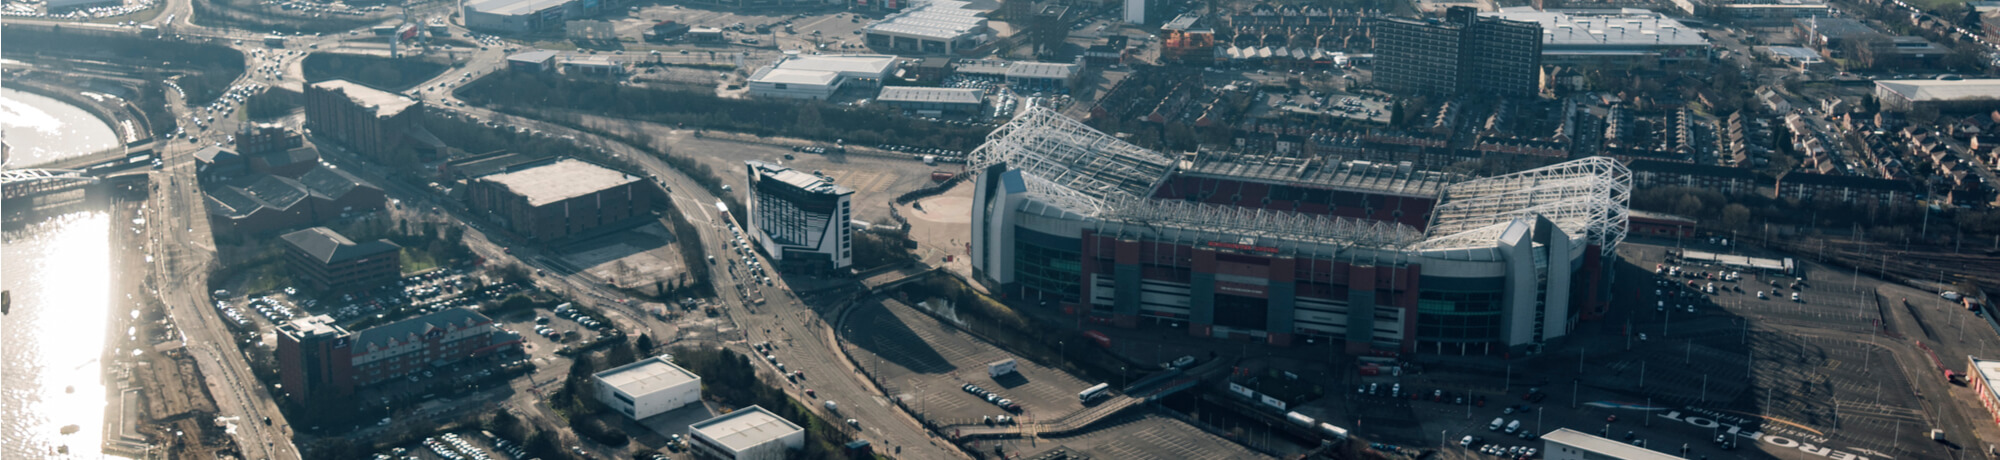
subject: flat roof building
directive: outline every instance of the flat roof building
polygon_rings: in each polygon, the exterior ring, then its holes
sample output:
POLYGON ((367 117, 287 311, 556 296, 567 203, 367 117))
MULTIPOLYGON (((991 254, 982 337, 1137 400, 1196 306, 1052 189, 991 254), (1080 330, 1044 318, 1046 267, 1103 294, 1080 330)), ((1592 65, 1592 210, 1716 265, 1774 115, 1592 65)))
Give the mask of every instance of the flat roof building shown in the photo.
POLYGON ((713 457, 729 460, 784 460, 791 450, 802 449, 804 442, 804 430, 797 425, 759 406, 755 405, 690 425, 689 429, 692 448, 713 457))
POLYGON ((1875 94, 1883 111, 1894 112, 1905 112, 1921 108, 1934 109, 1943 112, 1982 112, 2000 109, 2000 79, 1926 80, 1877 80, 1875 94))
POLYGON ((576 6, 572 0, 466 0, 460 5, 467 29, 507 32, 526 32, 558 29, 565 25, 564 20, 576 6))
POLYGON ((615 410, 635 420, 639 420, 677 409, 688 404, 699 402, 701 382, 700 377, 672 363, 663 356, 656 356, 593 374, 593 378, 598 384, 598 399, 615 410))
POLYGON ((530 51, 507 56, 508 69, 516 71, 533 72, 543 72, 553 69, 554 58, 559 54, 557 51, 545 50, 530 51))
POLYGON ((1676 460, 1680 457, 1569 429, 1563 428, 1543 435, 1544 444, 1543 457, 1548 460, 1676 460))
POLYGON ((861 29, 866 45, 879 50, 927 54, 948 54, 977 47, 992 38, 983 14, 987 11, 970 8, 971 2, 952 0, 931 0, 890 15, 861 29))
POLYGON ((622 75, 624 70, 622 65, 608 57, 602 56, 586 56, 582 57, 573 57, 560 60, 559 66, 565 75, 574 76, 615 77, 622 75))
POLYGON ((768 255, 783 265, 814 270, 837 270, 852 266, 852 189, 834 184, 827 177, 794 170, 786 167, 752 160, 746 162, 746 167, 749 197, 746 201, 750 233, 768 255))
POLYGON ((1537 10, 1532 7, 1510 7, 1480 15, 1515 21, 1539 23, 1542 35, 1542 63, 1546 65, 1616 65, 1637 64, 1648 68, 1683 63, 1705 61, 1708 57, 1709 42, 1698 30, 1653 11, 1631 8, 1608 10, 1537 10))
POLYGON ((984 90, 971 88, 943 88, 893 86, 884 88, 875 100, 879 103, 908 111, 963 114, 977 112, 984 107, 984 90))
POLYGON ((365 290, 394 280, 400 276, 400 246, 385 239, 357 243, 326 227, 313 227, 284 234, 280 238, 286 242, 288 265, 295 275, 301 275, 314 287, 321 290, 365 290))
POLYGON ((642 178, 574 159, 557 158, 518 165, 501 172, 475 178, 468 185, 470 205, 475 212, 484 213, 502 227, 532 241, 545 242, 624 222, 651 212, 658 190, 642 178))
POLYGON ((1375 81, 1394 92, 1405 94, 1428 93, 1452 94, 1485 92, 1512 97, 1537 95, 1543 49, 1544 32, 1540 23, 1480 15, 1476 8, 1455 6, 1449 8, 1443 21, 1393 18, 1377 19, 1371 32, 1375 36, 1376 66, 1375 81))
POLYGON ((1987 417, 1990 422, 2000 425, 2000 390, 1996 390, 1995 383, 2000 381, 2000 361, 1987 360, 1978 358, 1974 356, 1967 356, 1968 364, 1965 377, 1982 404, 1988 411, 1987 417))
POLYGON ((750 76, 748 92, 752 97, 772 97, 825 100, 844 87, 851 85, 866 87, 880 86, 882 81, 891 76, 896 67, 894 56, 880 55, 811 55, 807 56, 789 56, 758 70, 750 76))

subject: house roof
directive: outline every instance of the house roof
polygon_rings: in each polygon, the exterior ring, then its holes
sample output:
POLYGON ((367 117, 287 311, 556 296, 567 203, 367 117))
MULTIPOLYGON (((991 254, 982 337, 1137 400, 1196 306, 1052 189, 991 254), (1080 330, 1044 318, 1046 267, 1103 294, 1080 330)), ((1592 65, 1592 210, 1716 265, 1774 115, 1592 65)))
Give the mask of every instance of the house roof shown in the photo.
POLYGON ((1650 172, 1708 176, 1723 178, 1751 180, 1755 180, 1760 177, 1756 171, 1750 169, 1721 166, 1717 166, 1654 160, 1632 160, 1627 165, 1629 169, 1635 172, 1650 172))
POLYGON ((1913 191, 1913 185, 1907 181, 1849 176, 1792 172, 1782 176, 1779 180, 1780 185, 1815 185, 1870 190, 1877 190, 1907 192, 1913 191))
POLYGON ((386 252, 400 251, 400 246, 386 240, 379 239, 374 241, 358 244, 326 227, 315 227, 283 234, 280 238, 321 263, 330 264, 362 258, 386 252))

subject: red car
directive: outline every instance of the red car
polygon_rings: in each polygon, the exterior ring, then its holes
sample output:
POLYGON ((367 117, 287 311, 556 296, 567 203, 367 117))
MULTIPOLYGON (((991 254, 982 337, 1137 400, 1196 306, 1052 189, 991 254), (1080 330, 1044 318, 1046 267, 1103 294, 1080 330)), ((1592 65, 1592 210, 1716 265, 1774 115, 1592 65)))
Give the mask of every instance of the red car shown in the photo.
POLYGON ((1618 418, 1616 415, 1609 415, 1606 419, 1608 424, 1609 423, 1616 422, 1618 418))
POLYGON ((816 398, 816 394, 814 390, 812 389, 805 389, 804 391, 807 396, 809 397, 816 398))

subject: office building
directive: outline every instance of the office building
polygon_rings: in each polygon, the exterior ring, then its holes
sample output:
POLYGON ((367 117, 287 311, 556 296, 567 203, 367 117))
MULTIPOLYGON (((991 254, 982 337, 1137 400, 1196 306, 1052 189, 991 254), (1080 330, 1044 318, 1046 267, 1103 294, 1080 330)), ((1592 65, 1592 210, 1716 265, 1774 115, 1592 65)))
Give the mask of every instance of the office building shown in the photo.
POLYGON ((1031 107, 968 156, 968 169, 976 173, 970 242, 972 278, 1000 296, 1035 302, 1124 328, 1144 321, 1186 331, 1193 337, 1255 340, 1279 346, 1343 343, 1347 353, 1518 354, 1562 339, 1582 321, 1601 317, 1612 304, 1609 276, 1626 229, 1631 173, 1614 159, 1593 157, 1501 176, 1473 179, 1401 165, 1307 157, 1205 152, 1171 157, 1132 145, 1043 107, 1031 107))
POLYGON ((746 162, 748 197, 745 201, 749 218, 749 231, 764 252, 784 266, 815 270, 840 270, 852 265, 852 217, 851 200, 854 190, 833 183, 829 178, 755 160, 746 162))
POLYGON ((607 406, 635 420, 639 420, 677 409, 690 403, 699 404, 701 384, 700 377, 672 363, 665 356, 656 356, 593 374, 598 389, 597 398, 607 406))
POLYGON ((237 152, 246 156, 253 156, 276 152, 280 152, 303 146, 302 137, 292 130, 278 123, 244 123, 236 134, 235 147, 237 152))
POLYGON ((728 460, 785 460, 790 452, 803 448, 805 433, 799 426, 759 406, 750 406, 694 424, 689 426, 690 446, 707 457, 728 460))
POLYGON ((1480 15, 1472 7, 1451 7, 1444 20, 1380 19, 1375 22, 1376 69, 1374 80, 1378 85, 1403 94, 1428 93, 1444 94, 1485 93, 1511 97, 1525 97, 1537 94, 1543 42, 1542 25, 1537 22, 1515 21, 1497 17, 1480 15))
POLYGON ((500 227, 530 241, 547 242, 576 235, 649 215, 660 192, 658 188, 642 178, 574 159, 558 158, 515 165, 501 172, 478 177, 469 182, 467 195, 472 211, 486 215, 500 227))
POLYGON ((356 153, 376 161, 391 164, 407 164, 417 159, 404 154, 406 146, 415 147, 410 138, 421 122, 422 103, 410 97, 372 88, 344 80, 329 80, 308 85, 304 91, 306 124, 316 135, 329 137, 344 144, 356 153))
POLYGON ((1541 436, 1544 443, 1541 455, 1547 460, 1678 460, 1680 457, 1614 440, 1566 428, 1562 428, 1541 436))
POLYGON ((787 98, 825 100, 844 88, 878 88, 896 69, 896 57, 884 55, 812 55, 808 56, 789 56, 758 70, 749 77, 748 93, 753 97, 787 98))
POLYGON ((336 398, 351 395, 356 388, 396 379, 423 381, 422 372, 447 366, 465 360, 518 349, 521 343, 520 335, 501 328, 490 318, 465 308, 451 308, 434 313, 349 333, 324 315, 296 319, 277 326, 277 356, 285 395, 297 402, 319 397, 336 398))
POLYGON ((357 291, 370 289, 395 280, 400 276, 400 246, 383 238, 365 243, 357 243, 326 227, 313 227, 284 234, 279 238, 286 243, 286 258, 293 275, 302 278, 313 287, 322 291, 357 291))
POLYGON ((245 176, 203 186, 211 225, 220 233, 249 236, 284 229, 314 225, 340 218, 382 209, 387 199, 382 190, 344 171, 328 168, 315 168, 296 178, 264 173, 251 173, 245 176))

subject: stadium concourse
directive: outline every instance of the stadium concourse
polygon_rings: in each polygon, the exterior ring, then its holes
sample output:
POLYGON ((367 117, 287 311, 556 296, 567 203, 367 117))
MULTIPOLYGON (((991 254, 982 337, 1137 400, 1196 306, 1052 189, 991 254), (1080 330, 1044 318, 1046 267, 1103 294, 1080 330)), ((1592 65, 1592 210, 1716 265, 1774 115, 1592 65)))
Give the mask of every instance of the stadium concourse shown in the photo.
POLYGON ((1501 176, 1473 178, 1397 165, 1308 156, 1272 156, 1203 152, 1172 157, 1129 144, 1048 109, 1035 107, 993 133, 969 158, 969 169, 978 171, 972 206, 972 278, 1004 296, 1127 328, 1145 321, 1185 330, 1192 336, 1257 340, 1281 346, 1341 341, 1347 353, 1519 354, 1562 340, 1579 322, 1602 316, 1611 300, 1609 273, 1627 226, 1630 172, 1614 159, 1591 157, 1501 176))

